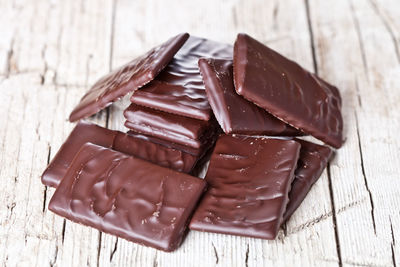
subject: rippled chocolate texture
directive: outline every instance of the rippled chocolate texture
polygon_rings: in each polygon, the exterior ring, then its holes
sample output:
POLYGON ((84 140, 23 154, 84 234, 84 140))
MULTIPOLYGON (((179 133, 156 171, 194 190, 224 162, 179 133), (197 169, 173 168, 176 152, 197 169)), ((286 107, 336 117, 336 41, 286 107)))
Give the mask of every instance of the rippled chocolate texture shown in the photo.
POLYGON ((148 108, 133 104, 132 104, 123 112, 126 119, 125 126, 128 128, 140 133, 187 146, 195 148, 200 148, 203 144, 207 142, 210 137, 210 133, 214 134, 213 126, 215 121, 203 121, 164 112, 148 108))
POLYGON ((55 187, 60 183, 72 161, 76 154, 85 143, 89 142, 101 146, 111 148, 118 151, 141 158, 162 166, 187 173, 191 172, 195 165, 199 157, 176 149, 166 147, 150 141, 146 140, 117 131, 110 130, 87 122, 79 122, 59 150, 42 175, 42 183, 48 186, 55 187))
POLYGON ((53 187, 57 187, 61 180, 63 178, 75 155, 86 142, 90 142, 101 146, 111 148, 112 146, 115 135, 114 131, 86 122, 79 122, 66 140, 45 170, 42 175, 42 184, 53 187))
POLYGON ((221 58, 227 59, 232 58, 233 48, 231 45, 224 44, 197 37, 191 36, 164 70, 151 83, 137 91, 132 95, 131 100, 133 103, 184 116, 201 120, 210 120, 212 112, 206 96, 204 85, 198 67, 198 59, 202 57, 221 58))
POLYGON ((288 220, 293 213, 300 205, 310 190, 312 186, 318 179, 321 175, 333 153, 329 147, 318 145, 307 141, 296 139, 296 141, 300 143, 301 147, 299 159, 295 173, 295 178, 292 183, 290 192, 289 193, 289 202, 286 208, 285 213, 283 217, 283 221, 288 220))
POLYGON ((208 131, 208 133, 207 133, 210 137, 211 138, 206 138, 207 142, 203 144, 200 148, 196 148, 190 147, 165 140, 155 137, 135 132, 131 130, 130 130, 126 133, 140 139, 146 140, 152 143, 159 144, 166 147, 182 151, 195 156, 201 157, 205 152, 209 148, 214 144, 217 137, 217 133, 216 135, 213 131, 208 131))
POLYGON ((190 223, 190 228, 196 230, 261 238, 266 239, 274 239, 277 235, 288 200, 288 195, 294 176, 294 171, 299 157, 300 144, 292 140, 249 137, 242 136, 238 137, 223 135, 218 140, 210 161, 210 165, 205 179, 210 186, 196 211, 190 223))
MULTIPOLYGON (((159 144, 166 147, 176 150, 186 152, 182 154, 187 157, 186 153, 191 155, 196 160, 196 164, 193 168, 193 165, 190 165, 192 168, 190 172, 186 172, 193 176, 199 177, 203 170, 205 165, 209 160, 212 149, 218 135, 213 133, 213 135, 209 138, 207 138, 207 142, 203 144, 200 148, 197 149, 182 145, 174 143, 154 137, 141 134, 132 131, 128 131, 128 134, 134 136, 135 138, 144 140, 152 143, 159 144)), ((183 163, 188 164, 189 160, 185 161, 184 159, 183 163)), ((171 161, 173 162, 173 158, 171 161)))
POLYGON ((299 129, 337 148, 341 146, 343 142, 342 132, 343 128, 343 121, 341 113, 341 98, 338 89, 324 81, 315 75, 307 71, 296 63, 286 58, 245 34, 239 34, 234 45, 234 80, 237 93, 266 110, 274 116, 299 129))
POLYGON ((93 115, 106 107, 116 100, 148 83, 156 77, 160 72, 171 60, 175 54, 190 36, 186 33, 175 36, 164 43, 152 49, 145 54, 131 61, 125 65, 117 69, 106 75, 96 82, 82 98, 79 103, 70 114, 69 120, 73 122, 86 117, 93 115))
POLYGON ((52 160, 42 175, 42 183, 57 188, 49 204, 49 210, 73 221, 134 242, 166 251, 173 251, 180 245, 188 229, 202 231, 272 240, 276 238, 281 225, 289 219, 304 199, 327 165, 333 153, 331 148, 295 138, 300 135, 309 134, 338 149, 343 143, 343 121, 340 109, 342 104, 339 90, 246 34, 238 34, 234 47, 183 33, 172 38, 105 76, 94 84, 71 114, 69 120, 73 122, 92 115, 132 91, 130 106, 124 110, 125 126, 131 130, 127 133, 108 129, 83 121, 78 123, 52 160), (204 180, 193 176, 204 177, 206 162, 210 164, 204 180))
POLYGON ((120 132, 117 133, 112 146, 112 149, 153 163, 158 165, 178 171, 186 173, 191 173, 196 164, 199 159, 199 157, 178 149, 170 148, 161 145, 153 142, 144 140, 140 138, 120 132))
POLYGON ((199 66, 205 86, 208 99, 214 114, 221 127, 225 133, 242 134, 275 135, 302 135, 301 132, 274 117, 264 110, 258 107, 237 94, 234 88, 233 77, 233 64, 232 60, 216 59, 207 59, 203 58, 199 60, 199 66))
POLYGON ((206 184, 203 180, 144 161, 110 149, 90 144, 85 144, 78 153, 74 159, 64 178, 56 190, 49 204, 50 210, 73 221, 96 228, 101 231, 144 245, 167 251, 174 251, 182 241, 189 218, 199 198, 203 192, 206 184))

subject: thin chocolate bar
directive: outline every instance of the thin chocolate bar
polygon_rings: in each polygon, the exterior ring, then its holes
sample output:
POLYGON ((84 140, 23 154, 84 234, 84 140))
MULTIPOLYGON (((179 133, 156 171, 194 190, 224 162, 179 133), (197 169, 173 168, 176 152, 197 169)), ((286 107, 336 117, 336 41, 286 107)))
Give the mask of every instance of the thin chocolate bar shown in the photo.
POLYGON ((57 187, 64 176, 74 157, 83 145, 88 142, 101 146, 113 149, 154 163, 166 167, 179 171, 190 173, 196 164, 199 157, 176 149, 166 147, 150 141, 141 139, 118 131, 114 131, 86 122, 79 122, 59 150, 42 175, 42 183, 48 186, 57 187))
POLYGON ((196 164, 200 157, 185 152, 178 149, 170 148, 163 146, 159 144, 148 141, 144 141, 143 139, 127 134, 121 132, 117 132, 112 148, 112 149, 153 163, 158 165, 178 171, 186 173, 191 173, 196 164))
POLYGON ((338 89, 324 81, 315 75, 307 71, 297 64, 274 51, 246 34, 239 34, 234 45, 234 80, 236 92, 250 101, 263 108, 276 117, 300 130, 317 138, 332 146, 339 148, 343 143, 343 121, 341 113, 341 98, 338 89))
POLYGON ((200 148, 196 148, 190 147, 172 142, 152 136, 139 133, 130 130, 126 133, 140 139, 149 141, 149 142, 161 145, 170 148, 178 150, 198 157, 202 157, 207 150, 215 143, 216 139, 219 136, 211 129, 205 134, 210 137, 208 137, 203 139, 207 140, 200 148))
POLYGON ((63 178, 75 155, 86 142, 90 142, 100 146, 111 148, 115 137, 115 131, 110 130, 91 123, 81 121, 77 124, 56 154, 43 173, 41 178, 42 184, 53 187, 57 187, 61 180, 63 178))
POLYGON ((199 66, 205 86, 208 99, 211 107, 216 118, 224 132, 228 134, 268 135, 285 135, 290 136, 299 135, 303 135, 301 132, 276 118, 267 112, 237 94, 234 88, 232 60, 218 59, 209 59, 201 58, 199 61, 199 66))
POLYGON ((232 58, 233 46, 220 43, 201 38, 191 36, 174 57, 168 65, 151 83, 137 91, 132 95, 131 100, 133 103, 152 108, 179 115, 206 121, 211 118, 212 112, 206 96, 204 85, 198 67, 198 59, 202 57, 223 58, 227 59, 232 58))
POLYGON ((49 204, 49 209, 59 215, 76 222, 93 227, 101 231, 144 245, 167 251, 173 251, 181 244, 189 218, 199 198, 203 192, 206 184, 203 180, 150 163, 107 148, 88 143, 83 146, 75 157, 60 184, 57 188, 49 204))
POLYGON ((208 131, 215 132, 213 125, 215 122, 211 120, 209 121, 203 121, 168 113, 137 105, 132 104, 124 111, 124 115, 127 120, 124 125, 130 129, 140 133, 169 141, 175 143, 195 148, 200 148, 205 143, 209 137, 208 131))
POLYGON ((112 102, 137 89, 154 79, 171 60, 175 54, 182 46, 189 37, 188 33, 182 33, 170 39, 164 43, 152 49, 145 54, 131 61, 125 65, 117 69, 106 75, 96 82, 82 98, 79 103, 70 114, 69 120, 73 122, 86 117, 93 115, 111 104, 112 102))
POLYGON ((209 185, 208 189, 195 212, 190 224, 190 229, 203 231, 269 239, 274 239, 278 232, 288 200, 288 194, 293 180, 300 149, 300 144, 293 140, 288 140, 259 137, 222 135, 218 140, 212 156, 207 174, 205 179, 209 185))
POLYGON ((310 142, 298 139, 294 139, 301 144, 300 154, 299 159, 295 173, 295 178, 292 183, 290 192, 289 193, 289 202, 287 206, 283 217, 283 221, 287 221, 290 217, 300 205, 310 190, 312 186, 318 179, 321 175, 333 153, 329 147, 315 144, 310 142))

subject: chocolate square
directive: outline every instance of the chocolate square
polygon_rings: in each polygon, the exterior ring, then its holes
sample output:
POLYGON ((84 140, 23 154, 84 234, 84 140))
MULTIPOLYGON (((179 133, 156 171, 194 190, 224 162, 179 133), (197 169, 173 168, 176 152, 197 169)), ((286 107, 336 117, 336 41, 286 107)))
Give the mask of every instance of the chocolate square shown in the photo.
POLYGON ((206 184, 203 180, 144 161, 110 149, 90 144, 85 144, 78 153, 71 164, 64 178, 56 190, 49 204, 49 209, 54 212, 73 221, 92 227, 104 232, 144 245, 167 251, 174 251, 182 241, 189 218, 199 198, 203 192, 206 184))
POLYGON ((206 96, 204 85, 198 67, 198 59, 202 57, 223 58, 232 58, 233 48, 231 45, 224 44, 197 37, 191 36, 168 65, 151 83, 137 91, 131 96, 131 101, 136 104, 191 118, 208 121, 212 116, 212 112, 206 96))
POLYGON ((126 119, 125 126, 130 129, 143 134, 166 140, 170 142, 179 144, 197 149, 207 142, 211 135, 215 134, 215 123, 213 120, 207 121, 203 121, 156 110, 149 108, 133 104, 132 104, 123 112, 126 119))
POLYGON ((113 102, 127 94, 134 91, 154 79, 171 60, 175 54, 190 36, 186 33, 175 36, 164 43, 152 49, 145 54, 116 69, 98 80, 82 98, 79 103, 70 114, 69 120, 73 122, 83 118, 91 116, 110 105, 113 102))
POLYGON ((234 88, 233 77, 233 61, 221 59, 207 59, 203 58, 199 60, 199 66, 205 86, 208 99, 211 107, 216 118, 224 132, 228 134, 268 135, 285 135, 290 136, 299 135, 303 135, 302 132, 281 121, 262 109, 237 94, 234 88))
POLYGON ((300 154, 295 173, 295 179, 293 180, 289 194, 289 202, 282 220, 286 222, 300 205, 310 190, 312 186, 318 179, 321 175, 333 153, 333 151, 329 147, 316 144, 304 140, 294 139, 301 144, 300 154))
POLYGON ((343 121, 341 113, 341 98, 338 89, 324 81, 320 78, 304 69, 296 63, 279 54, 246 34, 238 34, 234 48, 234 82, 237 93, 266 110, 274 116, 302 131, 315 137, 334 147, 339 148, 343 143, 343 121))
POLYGON ((299 154, 300 144, 295 141, 260 137, 239 136, 235 137, 223 135, 218 140, 212 156, 207 174, 205 179, 210 186, 201 201, 190 223, 190 229, 203 231, 269 239, 274 239, 278 233, 288 201, 288 195, 293 178, 299 154))
POLYGON ((117 131, 110 130, 87 122, 79 122, 59 150, 42 175, 42 183, 48 186, 57 187, 64 176, 74 157, 84 144, 88 142, 101 146, 109 148, 152 162, 161 166, 170 168, 179 171, 190 173, 193 169, 200 157, 177 149, 171 148, 134 136, 117 131))

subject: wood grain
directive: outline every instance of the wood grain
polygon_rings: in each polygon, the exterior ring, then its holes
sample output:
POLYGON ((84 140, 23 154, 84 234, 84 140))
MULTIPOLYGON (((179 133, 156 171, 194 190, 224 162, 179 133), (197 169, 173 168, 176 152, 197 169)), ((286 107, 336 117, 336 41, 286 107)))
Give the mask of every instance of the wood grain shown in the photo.
MULTIPOLYGON (((395 0, 306 0, 270 1, 254 0, 156 1, 103 0, 59 1, 0 0, 1 14, 0 63, 0 103, 4 110, 0 114, 0 178, 2 182, 0 191, 0 266, 289 266, 395 266, 400 264, 400 182, 397 168, 400 164, 400 143, 396 137, 400 130, 400 29, 400 3, 395 0), (40 175, 73 127, 67 120, 69 113, 90 85, 102 75, 182 31, 223 42, 233 43, 238 32, 246 32, 339 87, 344 101, 343 111, 345 124, 346 142, 298 210, 275 241, 270 241, 191 231, 180 249, 173 253, 165 253, 135 244, 65 220, 48 211, 47 205, 54 191, 40 184, 40 175)), ((124 130, 122 111, 129 103, 128 96, 89 120, 114 129, 124 130)))

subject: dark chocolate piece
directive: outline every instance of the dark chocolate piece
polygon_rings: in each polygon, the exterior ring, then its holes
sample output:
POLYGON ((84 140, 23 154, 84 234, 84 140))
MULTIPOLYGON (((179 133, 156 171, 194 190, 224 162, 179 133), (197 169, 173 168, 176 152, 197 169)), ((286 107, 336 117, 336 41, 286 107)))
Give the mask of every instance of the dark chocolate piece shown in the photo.
POLYGON ((209 189, 204 196, 190 223, 190 229, 211 232, 270 239, 274 239, 277 235, 288 200, 288 195, 293 178, 299 154, 300 144, 292 140, 272 139, 268 138, 241 136, 236 137, 225 135, 219 138, 211 158, 208 172, 205 179, 209 185, 209 189))
POLYGON ((79 103, 70 114, 69 120, 73 122, 86 117, 93 115, 106 107, 116 100, 148 83, 156 77, 160 72, 171 60, 175 54, 190 36, 186 33, 175 36, 164 43, 152 49, 145 54, 131 61, 125 65, 117 69, 106 75, 96 82, 82 98, 79 103))
POLYGON ((174 251, 182 241, 189 218, 199 198, 204 190, 206 183, 202 180, 183 173, 177 172, 128 155, 88 143, 83 146, 72 162, 64 178, 56 190, 49 204, 50 210, 68 219, 129 240, 144 245, 167 251, 174 251))
POLYGON ((154 143, 170 148, 182 151, 195 156, 201 157, 205 152, 210 147, 214 144, 218 135, 213 132, 215 131, 207 131, 206 135, 209 135, 209 138, 203 138, 208 141, 199 148, 195 148, 186 146, 181 144, 179 144, 162 139, 152 136, 139 133, 130 130, 126 133, 140 139, 146 140, 150 142, 154 143))
POLYGON ((223 44, 201 38, 191 36, 168 65, 151 83, 137 91, 132 95, 131 100, 133 103, 149 107, 167 112, 201 120, 210 120, 212 112, 206 96, 204 85, 198 67, 198 59, 202 57, 223 58, 232 58, 233 48, 231 45, 223 44))
POLYGON ((295 178, 292 183, 290 192, 289 193, 289 202, 286 208, 285 213, 283 217, 283 221, 287 221, 290 217, 300 205, 310 190, 312 186, 318 179, 322 173, 332 155, 332 151, 329 147, 318 145, 304 140, 294 139, 301 144, 300 154, 299 159, 295 173, 295 178))
POLYGON ((190 172, 186 172, 194 176, 199 177, 199 173, 200 175, 207 161, 209 161, 216 139, 219 135, 209 130, 208 133, 212 132, 212 136, 211 136, 205 140, 209 140, 200 147, 202 148, 197 149, 178 144, 150 136, 145 135, 137 133, 132 131, 128 131, 128 134, 140 139, 147 140, 150 142, 159 144, 163 146, 185 152, 192 155, 197 159, 195 166, 191 165, 192 168, 190 172))
POLYGON ((216 59, 207 59, 203 58, 199 60, 199 66, 205 86, 208 99, 214 114, 221 127, 225 133, 256 135, 286 135, 290 136, 303 134, 299 131, 271 115, 267 112, 237 94, 234 88, 232 60, 216 59))
POLYGON ((152 162, 161 166, 188 173, 192 171, 199 157, 176 149, 166 147, 150 141, 141 139, 118 131, 114 131, 92 124, 84 122, 79 122, 55 156, 42 175, 42 183, 48 186, 57 187, 64 176, 74 157, 83 145, 88 142, 105 147, 111 148, 118 151, 152 162))
POLYGON ((341 98, 338 89, 324 81, 315 75, 307 71, 296 63, 286 58, 245 34, 238 34, 234 48, 234 80, 237 93, 266 110, 274 116, 306 133, 310 134, 330 145, 339 148, 343 142, 342 132, 343 128, 343 121, 341 113, 341 98))
POLYGON ((174 148, 169 148, 165 146, 138 138, 121 132, 118 132, 114 140, 112 148, 114 150, 154 163, 163 167, 166 167, 178 171, 186 173, 190 173, 195 166, 197 161, 198 161, 199 157, 174 148))
POLYGON ((141 106, 132 104, 124 111, 124 115, 127 120, 125 124, 126 127, 140 133, 152 136, 175 143, 195 148, 200 148, 207 140, 207 133, 215 122, 211 121, 203 121, 155 110, 141 106))
POLYGON ((115 132, 97 125, 80 121, 72 131, 66 140, 45 170, 42 175, 41 181, 45 185, 53 187, 57 187, 61 180, 64 176, 74 157, 84 144, 88 142, 101 146, 111 148, 115 137, 115 132))

